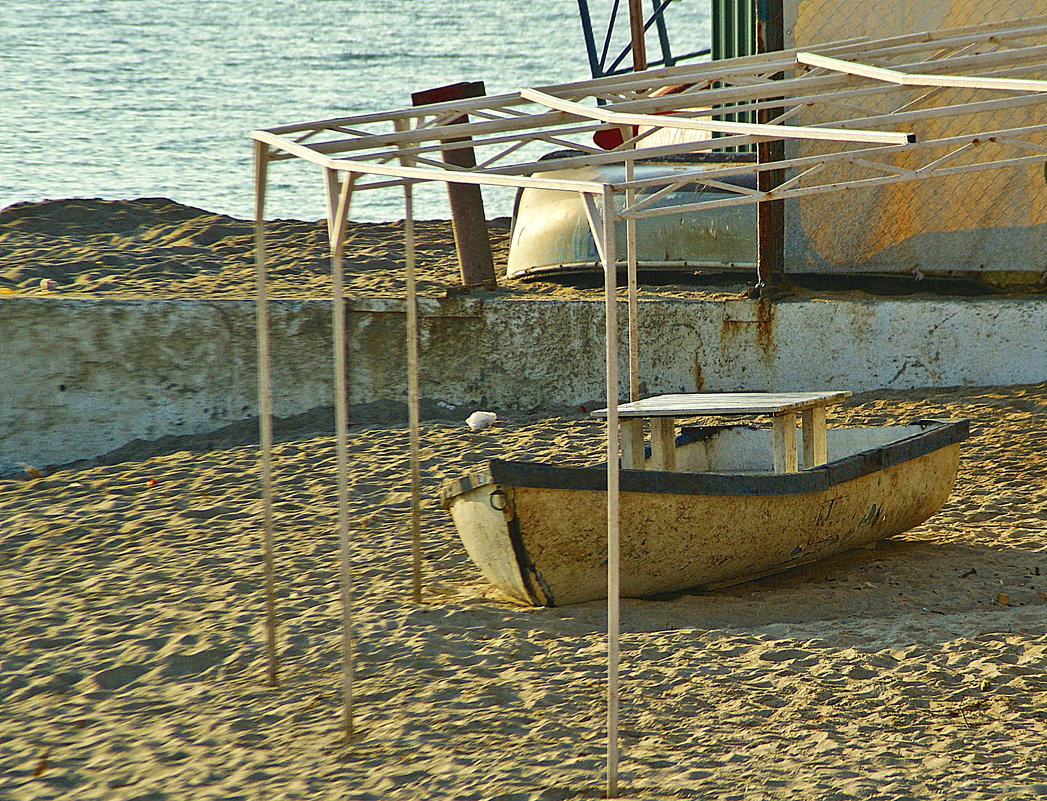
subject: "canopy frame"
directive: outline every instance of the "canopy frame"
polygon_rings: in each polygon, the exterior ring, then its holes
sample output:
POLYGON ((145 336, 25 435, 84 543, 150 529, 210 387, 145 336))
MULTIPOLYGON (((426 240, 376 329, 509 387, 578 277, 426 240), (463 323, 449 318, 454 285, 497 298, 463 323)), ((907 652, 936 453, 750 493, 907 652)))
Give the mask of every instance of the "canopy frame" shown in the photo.
POLYGON ((1047 16, 880 39, 851 39, 801 51, 786 50, 698 65, 692 64, 412 108, 279 126, 254 131, 259 402, 269 681, 277 683, 271 395, 264 205, 269 164, 297 158, 322 169, 327 194, 331 251, 340 560, 342 605, 344 726, 348 737, 353 737, 351 546, 348 495, 348 385, 342 269, 350 198, 357 192, 401 186, 404 192, 407 301, 408 401, 412 456, 412 598, 421 601, 418 453, 419 441, 419 324, 414 269, 412 186, 420 181, 546 189, 578 193, 586 210, 604 273, 608 579, 607 794, 618 795, 618 675, 620 615, 618 572, 619 418, 616 221, 627 221, 629 348, 629 396, 636 401, 638 389, 635 220, 645 217, 769 201, 981 170, 1047 162, 1046 125, 1028 125, 919 141, 903 126, 911 122, 1040 105, 1047 102, 1047 82, 1021 77, 1041 69, 1047 52, 1047 16), (670 178, 634 179, 631 167, 638 160, 699 153, 754 143, 802 139, 853 148, 753 165, 684 169, 670 178), (697 182, 729 192, 725 199, 657 209, 652 202, 682 184, 697 182), (742 189, 723 179, 753 170, 791 170, 793 175, 769 191, 742 189), (627 165, 625 182, 558 178, 556 170, 616 163, 627 165), (725 133, 720 137, 659 146, 642 146, 655 132, 668 129, 693 129, 725 133), (800 185, 839 162, 866 167, 873 177, 800 185), (927 106, 951 86, 987 92, 986 99, 961 106, 927 106), (814 104, 840 112, 832 123, 805 127, 792 124, 801 109, 814 104), (750 110, 777 113, 767 124, 724 123, 715 110, 725 105, 733 114, 750 110), (534 144, 574 148, 580 153, 551 164, 523 154, 534 144), (474 167, 457 167, 437 158, 441 153, 466 147, 486 153, 474 167), (606 152, 579 138, 612 128, 622 131, 621 144, 606 152), (890 161, 900 153, 924 160, 917 168, 901 168, 890 161), (888 114, 864 104, 871 100, 893 103, 888 114), (973 163, 955 163, 973 152, 985 157, 973 163), (443 124, 467 114, 469 123, 443 124))

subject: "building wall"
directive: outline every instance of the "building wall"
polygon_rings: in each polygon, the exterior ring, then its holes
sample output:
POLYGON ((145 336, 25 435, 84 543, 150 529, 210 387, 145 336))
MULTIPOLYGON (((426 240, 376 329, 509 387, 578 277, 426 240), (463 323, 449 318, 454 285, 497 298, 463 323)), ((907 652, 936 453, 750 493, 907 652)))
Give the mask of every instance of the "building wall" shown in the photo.
MULTIPOLYGON (((792 201, 787 206, 787 264, 791 271, 981 272, 996 280, 1029 280, 1029 275, 1006 275, 1017 272, 1044 274, 1047 269, 1047 173, 1041 164, 819 195, 792 201)), ((785 0, 785 47, 817 49, 816 44, 858 37, 880 38, 997 21, 1019 20, 1045 13, 1044 0, 877 0, 785 0)), ((1047 103, 1037 108, 1030 107, 914 123, 907 126, 919 136, 946 136, 1034 124, 1047 124, 1047 103)), ((960 103, 1000 96, 999 92, 948 90, 937 95, 936 102, 960 103)), ((806 112, 799 124, 832 121, 833 109, 824 106, 806 112)), ((799 144, 793 147, 794 155, 809 155, 826 145, 799 144)), ((898 167, 916 167, 910 155, 897 159, 898 167)), ((840 167, 839 176, 860 174, 857 168, 840 167)), ((1047 67, 1024 77, 1047 79, 1047 67)), ((890 111, 885 103, 870 106, 870 113, 890 111)), ((911 90, 912 98, 927 90, 911 90)))

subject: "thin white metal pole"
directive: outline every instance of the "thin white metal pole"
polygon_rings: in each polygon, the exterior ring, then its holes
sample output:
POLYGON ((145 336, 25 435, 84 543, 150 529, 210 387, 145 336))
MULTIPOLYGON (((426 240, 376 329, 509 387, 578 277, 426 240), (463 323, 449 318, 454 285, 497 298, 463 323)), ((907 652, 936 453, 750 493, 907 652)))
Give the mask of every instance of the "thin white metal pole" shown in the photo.
POLYGON ((270 327, 266 289, 266 247, 264 213, 269 146, 257 141, 254 148, 255 164, 255 234, 257 359, 263 520, 263 542, 267 656, 268 662, 267 679, 271 686, 278 685, 278 661, 276 643, 276 630, 273 493, 272 470, 272 414, 269 331, 270 327))
POLYGON ((607 439, 607 564, 608 590, 607 607, 608 643, 607 700, 607 797, 617 797, 618 731, 619 603, 619 488, 618 345, 615 216, 613 190, 605 186, 602 202, 602 228, 605 283, 605 316, 607 439))
POLYGON ((335 412, 339 548, 340 554, 343 666, 343 715, 346 737, 351 742, 353 735, 353 690, 354 664, 352 642, 352 592, 349 529, 348 465, 348 387, 342 249, 344 244, 349 202, 355 175, 349 174, 340 184, 337 170, 326 168, 324 174, 328 197, 329 230, 331 242, 332 296, 332 329, 335 391, 335 412))
POLYGON ((1047 81, 976 76, 936 75, 916 74, 802 52, 796 52, 796 63, 825 68, 849 74, 906 86, 922 86, 1004 90, 1027 92, 1047 92, 1047 81))
MULTIPOLYGON (((626 218, 628 313, 628 354, 630 401, 639 401, 639 347, 638 324, 637 273, 637 245, 636 222, 634 218, 626 218)), ((634 161, 630 159, 625 162, 626 182, 632 182, 634 175, 634 161)), ((635 200, 635 189, 626 189, 626 208, 631 207, 635 200)))
POLYGON ((415 603, 421 603, 420 488, 419 376, 418 312, 416 288, 413 198, 412 184, 408 181, 404 184, 405 204, 405 221, 404 225, 405 249, 407 356, 408 405, 410 439, 411 525, 412 541, 412 598, 415 603))
MULTIPOLYGON (((415 226, 413 207, 413 185, 409 180, 403 183, 405 203, 404 234, 405 250, 406 318, 406 339, 410 464, 412 560, 412 600, 416 603, 421 603, 422 580, 421 575, 421 548, 420 539, 421 515, 419 405, 419 355, 418 316, 416 277, 415 226)), ((393 120, 394 129, 401 133, 411 130, 408 121, 403 119, 393 120)), ((415 161, 409 157, 400 157, 400 163, 405 166, 413 166, 415 161)))

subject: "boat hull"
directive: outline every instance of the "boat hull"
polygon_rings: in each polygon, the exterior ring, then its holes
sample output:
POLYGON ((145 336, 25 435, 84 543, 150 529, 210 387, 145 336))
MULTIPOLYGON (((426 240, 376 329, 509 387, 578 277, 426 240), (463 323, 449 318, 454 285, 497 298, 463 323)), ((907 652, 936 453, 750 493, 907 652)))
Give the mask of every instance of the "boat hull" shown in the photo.
MULTIPOLYGON (((909 530, 931 517, 947 499, 956 477, 962 436, 952 423, 929 431, 891 446, 861 453, 798 474, 689 474, 622 471, 620 501, 620 567, 621 596, 638 597, 686 589, 729 585, 796 567, 909 530)), ((489 581, 519 602, 537 605, 560 605, 606 598, 606 492, 599 482, 600 469, 554 468, 523 463, 491 462, 484 482, 483 473, 444 498, 467 552, 489 581)))
MULTIPOLYGON (((756 216, 751 207, 740 206, 693 211, 682 214, 637 219, 637 267, 642 271, 679 271, 691 274, 699 270, 753 270, 756 265, 756 216)), ((530 188, 519 190, 514 210, 512 234, 507 264, 507 278, 518 279, 603 272, 582 199, 576 193, 530 188)), ((625 167, 612 164, 538 173, 534 176, 586 181, 626 181, 625 167)), ((688 205, 725 198, 723 189, 686 184, 656 201, 654 207, 688 205)), ((649 178, 696 170, 697 164, 650 164, 642 162, 636 166, 636 179, 649 178)), ((617 251, 624 269, 627 237, 625 220, 616 222, 617 251)), ((745 186, 756 185, 749 174, 737 182, 745 186)), ((709 168, 725 166, 710 162, 709 168)), ((618 204, 624 203, 624 197, 619 195, 618 204)))

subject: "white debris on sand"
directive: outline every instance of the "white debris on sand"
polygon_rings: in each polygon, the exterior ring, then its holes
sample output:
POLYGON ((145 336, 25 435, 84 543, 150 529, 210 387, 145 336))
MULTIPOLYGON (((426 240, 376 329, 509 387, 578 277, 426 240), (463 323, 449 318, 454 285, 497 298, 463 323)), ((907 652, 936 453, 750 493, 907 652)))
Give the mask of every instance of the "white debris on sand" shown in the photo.
POLYGON ((489 411, 474 411, 465 421, 467 426, 475 433, 483 430, 494 424, 497 420, 497 414, 489 411))

